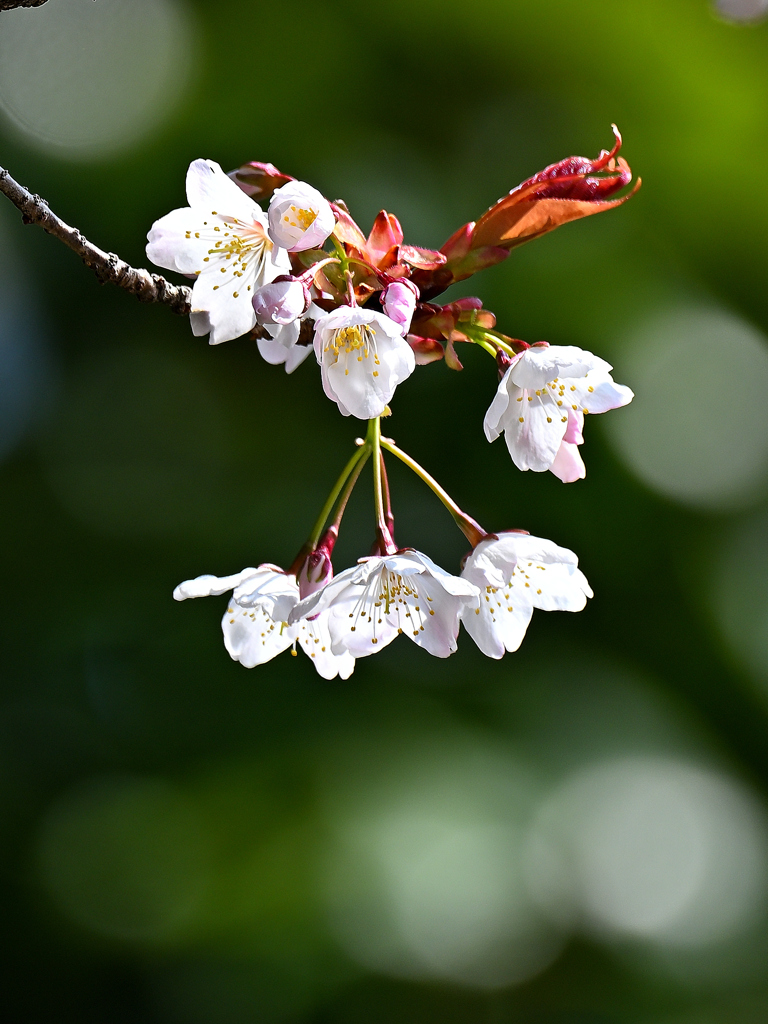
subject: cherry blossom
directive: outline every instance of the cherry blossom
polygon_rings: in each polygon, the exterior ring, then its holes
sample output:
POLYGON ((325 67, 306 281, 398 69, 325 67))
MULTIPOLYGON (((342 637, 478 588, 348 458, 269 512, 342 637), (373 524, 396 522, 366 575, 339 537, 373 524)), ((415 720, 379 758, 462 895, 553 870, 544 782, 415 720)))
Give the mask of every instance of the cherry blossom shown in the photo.
POLYGON ((321 615, 310 621, 299 618, 289 626, 287 619, 301 597, 296 577, 271 564, 263 564, 256 568, 250 567, 236 574, 222 578, 206 575, 185 582, 176 587, 173 594, 175 601, 221 594, 231 590, 232 594, 222 620, 225 647, 232 658, 248 668, 263 664, 297 643, 311 659, 318 673, 324 678, 348 678, 354 669, 354 657, 342 651, 339 655, 332 652, 326 617, 321 615))
POLYGON ((516 531, 508 531, 484 538, 468 556, 461 574, 463 578, 477 586, 480 592, 480 598, 462 612, 462 622, 482 652, 491 658, 501 658, 506 650, 512 652, 519 648, 535 608, 546 610, 581 611, 593 594, 584 575, 578 568, 578 559, 574 553, 547 540, 516 531))
POLYGON ((155 222, 148 235, 147 257, 157 265, 195 278, 191 300, 191 325, 196 336, 210 333, 209 344, 217 344, 239 337, 252 329, 257 321, 252 302, 255 291, 278 276, 290 272, 290 259, 285 249, 276 246, 267 234, 267 217, 258 205, 235 184, 214 161, 199 159, 191 163, 187 174, 186 187, 189 206, 175 210, 155 222))
POLYGON ((467 607, 477 605, 480 590, 470 581, 447 573, 423 554, 410 548, 394 554, 360 559, 358 564, 338 574, 326 586, 298 604, 291 613, 288 622, 327 612, 332 652, 339 654, 345 651, 357 658, 375 653, 393 641, 398 634, 403 633, 430 653, 438 657, 447 657, 455 651, 460 618, 467 607))
POLYGON ((410 375, 416 367, 413 351, 402 335, 400 326, 384 314, 358 307, 342 306, 316 321, 314 342, 316 357, 321 366, 323 385, 326 395, 337 403, 342 414, 368 420, 380 416, 393 396, 396 386, 410 375))
POLYGON ((321 246, 335 228, 335 218, 330 205, 320 192, 305 182, 292 180, 274 191, 269 208, 269 234, 275 244, 291 252, 297 252, 321 246))
POLYGON ((574 346, 551 346, 540 342, 517 355, 506 371, 484 420, 484 430, 489 441, 495 440, 502 432, 515 465, 522 470, 551 471, 565 483, 585 477, 586 470, 577 448, 583 441, 582 429, 585 414, 600 413, 629 404, 634 396, 630 388, 613 382, 610 364, 589 352, 574 346))
MULTIPOLYGON (((301 321, 297 319, 285 324, 273 323, 264 324, 269 334, 268 338, 257 338, 257 346, 262 357, 267 362, 274 365, 284 365, 286 372, 290 374, 308 357, 313 348, 311 344, 299 344, 301 321)), ((303 317, 316 320, 326 315, 324 311, 311 302, 303 317)))
POLYGON ((264 325, 276 324, 281 325, 290 324, 305 313, 310 303, 310 291, 300 279, 287 277, 273 282, 262 287, 253 296, 253 306, 258 322, 264 325))

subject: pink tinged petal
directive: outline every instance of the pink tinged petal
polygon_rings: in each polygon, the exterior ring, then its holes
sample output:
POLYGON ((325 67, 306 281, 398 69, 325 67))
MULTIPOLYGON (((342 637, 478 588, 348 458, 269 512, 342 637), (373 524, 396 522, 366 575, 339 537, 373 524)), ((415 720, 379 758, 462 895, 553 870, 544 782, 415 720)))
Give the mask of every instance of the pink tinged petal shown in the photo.
POLYGON ((329 204, 320 192, 305 182, 291 180, 273 193, 269 208, 269 235, 277 245, 291 252, 296 252, 321 246, 335 228, 335 217, 329 204))
POLYGON ((266 325, 283 325, 292 323, 305 312, 309 304, 309 294, 307 288, 298 280, 273 282, 258 289, 253 296, 252 300, 255 313, 259 322, 266 325))
POLYGON ((569 409, 566 430, 563 441, 570 444, 579 445, 583 443, 583 435, 584 413, 569 409))
POLYGON ((407 334, 419 294, 418 288, 407 278, 390 284, 382 293, 381 300, 385 314, 392 320, 400 326, 402 335, 407 334))
POLYGON ((248 668, 254 667, 270 660, 290 646, 293 641, 288 628, 284 622, 276 621, 262 608, 244 608, 235 602, 231 601, 222 619, 222 625, 225 647, 232 658, 248 668))
POLYGON ((456 652, 460 617, 468 603, 476 599, 475 595, 468 597, 458 597, 448 594, 438 585, 432 585, 428 578, 419 583, 419 602, 418 612, 414 601, 410 621, 418 627, 410 631, 404 630, 411 640, 434 656, 445 658, 456 652), (424 606, 424 599, 427 595, 430 599, 424 606))
POLYGON ((509 452, 518 469, 539 472, 548 470, 554 461, 566 430, 567 418, 552 401, 542 402, 534 396, 531 402, 527 401, 528 395, 523 391, 523 401, 512 403, 504 422, 505 438, 509 452))
POLYGON ((332 642, 332 651, 337 654, 349 653, 355 658, 369 656, 378 652, 389 644, 398 636, 399 628, 396 622, 375 607, 375 599, 367 594, 364 587, 350 585, 341 597, 332 603, 328 616, 328 624, 332 642))
POLYGON ((554 475, 564 483, 570 483, 586 477, 586 467, 576 444, 570 443, 564 440, 561 444, 555 459, 549 468, 554 475))
POLYGON ((172 594, 175 601, 182 601, 187 599, 211 596, 218 596, 233 589, 243 581, 257 574, 259 570, 254 567, 249 567, 236 574, 224 577, 218 577, 211 575, 203 575, 191 580, 185 581, 177 586, 172 594))
POLYGON ((186 178, 186 187, 187 199, 191 207, 202 210, 206 214, 230 216, 250 221, 263 218, 261 207, 244 193, 223 171, 219 164, 212 160, 198 159, 190 164, 186 178))

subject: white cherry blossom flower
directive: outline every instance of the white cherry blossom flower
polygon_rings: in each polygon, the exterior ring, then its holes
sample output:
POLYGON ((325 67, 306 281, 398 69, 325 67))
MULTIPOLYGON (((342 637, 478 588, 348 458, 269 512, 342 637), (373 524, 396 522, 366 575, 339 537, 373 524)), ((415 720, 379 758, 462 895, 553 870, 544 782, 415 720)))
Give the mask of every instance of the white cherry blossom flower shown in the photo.
POLYGON ((320 192, 305 182, 290 181, 273 192, 269 208, 269 233, 275 244, 293 253, 322 246, 335 227, 335 218, 330 205, 320 192))
POLYGON ((578 568, 578 558, 572 551, 558 546, 548 540, 509 530, 483 539, 468 556, 461 574, 463 578, 477 586, 480 592, 480 598, 462 612, 462 622, 482 652, 491 658, 501 658, 505 651, 516 651, 520 646, 535 608, 546 610, 581 611, 593 594, 584 575, 578 568))
POLYGON ((207 575, 180 584, 172 594, 176 600, 222 594, 231 590, 232 594, 222 620, 225 647, 232 658, 248 668, 263 664, 298 643, 310 658, 322 678, 348 678, 354 669, 354 658, 343 651, 339 656, 332 652, 326 617, 320 615, 311 622, 299 619, 289 627, 287 619, 299 600, 299 588, 294 576, 273 565, 264 564, 256 568, 250 567, 237 574, 223 578, 207 575))
MULTIPOLYGON (((257 346, 262 357, 272 365, 284 365, 287 373, 292 373, 308 356, 313 349, 311 344, 298 344, 301 326, 301 321, 296 319, 286 324, 266 324, 266 329, 271 337, 257 339, 257 346)), ((324 311, 311 302, 304 316, 315 320, 326 315, 324 311)))
POLYGON ((262 287, 253 296, 253 306, 258 322, 264 325, 284 325, 292 323, 305 313, 310 303, 309 289, 298 278, 274 281, 262 287))
POLYGON ((613 382, 610 364, 589 352, 574 346, 552 346, 536 344, 517 356, 506 371, 484 420, 484 430, 489 441, 495 440, 502 431, 514 463, 520 470, 551 471, 566 483, 585 477, 586 471, 577 446, 583 442, 582 430, 585 414, 601 413, 628 404, 634 396, 630 388, 613 382))
POLYGON ((358 307, 342 306, 316 321, 314 342, 316 357, 321 366, 323 386, 327 396, 337 403, 342 414, 367 420, 379 416, 391 400, 397 385, 409 376, 415 368, 415 358, 412 348, 403 337, 399 325, 382 313, 358 307))
POLYGON ((326 613, 332 652, 339 654, 345 651, 357 658, 376 653, 402 633, 436 657, 447 657, 455 651, 460 617, 465 609, 479 600, 479 590, 472 582, 446 573, 425 555, 414 550, 405 550, 395 554, 361 559, 358 564, 337 575, 321 590, 308 597, 295 607, 288 621, 326 613))
POLYGON ((408 333, 415 308, 420 292, 416 285, 407 279, 402 279, 392 283, 385 288, 381 296, 381 303, 386 315, 400 326, 403 336, 408 333))
POLYGON ((191 325, 196 336, 210 333, 210 344, 217 344, 239 337, 252 329, 257 322, 252 302, 255 291, 280 275, 290 272, 290 259, 286 251, 274 245, 267 232, 267 217, 256 202, 247 196, 214 161, 199 159, 190 164, 186 181, 188 207, 175 210, 156 222, 148 234, 147 256, 155 265, 196 278, 192 291, 191 308, 191 325))

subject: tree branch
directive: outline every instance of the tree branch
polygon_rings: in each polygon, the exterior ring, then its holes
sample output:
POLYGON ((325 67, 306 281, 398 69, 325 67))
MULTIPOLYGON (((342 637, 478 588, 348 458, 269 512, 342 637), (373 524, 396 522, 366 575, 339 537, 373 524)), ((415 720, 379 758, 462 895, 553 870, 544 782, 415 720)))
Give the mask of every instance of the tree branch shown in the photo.
MULTIPOLYGON (((135 295, 143 302, 165 304, 180 316, 190 313, 191 287, 173 285, 163 277, 143 269, 133 268, 114 254, 105 252, 87 240, 79 230, 68 225, 55 215, 44 200, 31 193, 12 178, 8 171, 0 167, 0 190, 22 213, 24 223, 38 224, 48 233, 57 238, 79 255, 85 264, 94 271, 99 281, 112 283, 135 295)), ((7 9, 8 0, 0 0, 0 9, 7 9)))
POLYGON ((46 0, 0 0, 0 12, 17 8, 31 8, 40 6, 48 1, 46 0))

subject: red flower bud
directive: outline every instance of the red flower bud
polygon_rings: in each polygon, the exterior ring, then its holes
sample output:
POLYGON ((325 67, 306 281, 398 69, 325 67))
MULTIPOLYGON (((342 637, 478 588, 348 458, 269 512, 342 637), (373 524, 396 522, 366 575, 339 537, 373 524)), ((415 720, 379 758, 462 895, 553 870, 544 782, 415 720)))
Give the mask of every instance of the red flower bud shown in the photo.
POLYGON ((542 235, 565 223, 601 212, 625 202, 640 187, 640 179, 632 191, 620 198, 609 198, 632 181, 632 172, 625 160, 617 155, 623 141, 617 127, 612 125, 616 140, 613 148, 593 160, 581 157, 571 157, 549 166, 518 186, 492 206, 476 223, 470 222, 453 234, 440 251, 448 258, 445 265, 432 271, 415 271, 413 278, 425 299, 437 295, 451 284, 467 278, 479 270, 506 259, 511 249, 542 235))
POLYGON ((276 189, 295 179, 291 176, 283 174, 273 164, 253 161, 245 164, 228 174, 245 193, 257 202, 264 202, 269 200, 276 189))

